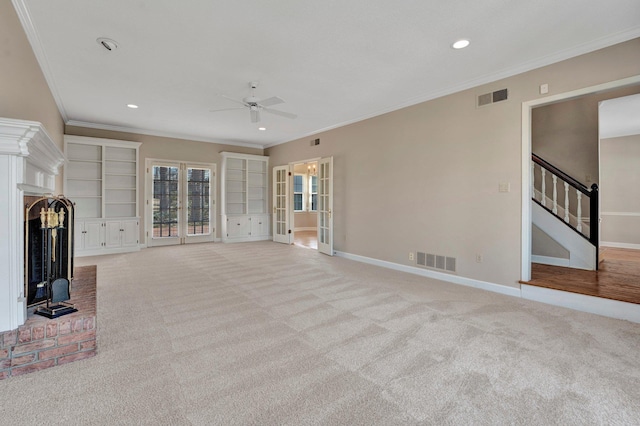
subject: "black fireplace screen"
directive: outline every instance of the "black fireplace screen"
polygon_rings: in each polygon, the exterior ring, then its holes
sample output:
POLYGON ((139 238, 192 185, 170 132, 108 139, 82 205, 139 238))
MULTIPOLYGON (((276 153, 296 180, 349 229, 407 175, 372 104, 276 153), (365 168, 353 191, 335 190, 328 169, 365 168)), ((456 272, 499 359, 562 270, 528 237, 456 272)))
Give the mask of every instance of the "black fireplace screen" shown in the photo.
POLYGON ((25 295, 28 306, 38 305, 51 300, 53 291, 51 284, 62 278, 70 284, 73 279, 74 209, 72 204, 67 198, 50 196, 39 198, 32 197, 24 198, 27 202, 25 214, 25 295))

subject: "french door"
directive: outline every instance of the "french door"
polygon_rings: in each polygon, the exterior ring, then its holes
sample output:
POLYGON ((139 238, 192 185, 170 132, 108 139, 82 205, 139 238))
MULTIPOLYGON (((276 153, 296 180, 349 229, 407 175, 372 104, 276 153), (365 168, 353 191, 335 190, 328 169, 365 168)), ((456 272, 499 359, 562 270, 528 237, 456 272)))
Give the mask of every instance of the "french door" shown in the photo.
POLYGON ((317 227, 318 250, 322 253, 332 256, 333 254, 333 157, 319 159, 318 165, 318 214, 317 218, 318 222, 317 227))
POLYGON ((291 244, 291 238, 289 218, 289 198, 288 194, 289 188, 289 166, 280 166, 273 169, 273 224, 272 228, 273 232, 273 241, 287 244, 291 244))
POLYGON ((147 160, 147 198, 146 202, 147 244, 152 247, 166 245, 213 241, 215 230, 215 219, 212 224, 211 218, 215 218, 211 210, 215 205, 215 165, 208 164, 185 163, 155 160, 147 160))
MULTIPOLYGON (((318 252, 333 256, 333 157, 318 159, 318 170, 317 193, 318 200, 317 217, 317 228, 318 252)), ((281 166, 273 168, 273 241, 288 244, 292 244, 291 231, 291 219, 293 215, 294 207, 289 194, 293 191, 289 174, 291 166, 281 166)))

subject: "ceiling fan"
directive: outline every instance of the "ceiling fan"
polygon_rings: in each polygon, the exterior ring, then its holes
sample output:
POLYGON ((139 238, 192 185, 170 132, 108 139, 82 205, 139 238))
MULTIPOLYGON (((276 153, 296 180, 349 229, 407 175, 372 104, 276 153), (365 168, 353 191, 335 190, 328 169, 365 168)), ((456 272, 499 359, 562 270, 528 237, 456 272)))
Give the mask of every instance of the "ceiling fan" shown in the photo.
POLYGON ((262 100, 254 95, 254 91, 258 86, 258 82, 250 82, 249 85, 251 89, 251 95, 240 100, 237 100, 224 95, 221 96, 229 100, 243 105, 243 107, 229 108, 210 110, 213 112, 248 108, 250 112, 251 123, 256 123, 260 122, 260 113, 261 111, 291 119, 295 119, 297 115, 290 113, 269 108, 274 105, 284 103, 285 101, 278 97, 272 97, 262 100))

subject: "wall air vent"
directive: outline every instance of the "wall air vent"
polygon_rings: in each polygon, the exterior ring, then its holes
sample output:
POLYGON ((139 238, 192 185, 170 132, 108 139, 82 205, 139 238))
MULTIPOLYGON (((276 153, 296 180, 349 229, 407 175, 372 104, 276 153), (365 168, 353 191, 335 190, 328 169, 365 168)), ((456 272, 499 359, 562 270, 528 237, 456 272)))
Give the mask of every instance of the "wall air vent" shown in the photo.
POLYGON ((455 272, 456 270, 456 258, 422 252, 417 251, 416 254, 416 264, 423 267, 442 270, 442 271, 455 272))
POLYGON ((502 89, 496 91, 484 94, 477 96, 477 107, 481 107, 495 103, 503 101, 508 99, 508 89, 502 89))

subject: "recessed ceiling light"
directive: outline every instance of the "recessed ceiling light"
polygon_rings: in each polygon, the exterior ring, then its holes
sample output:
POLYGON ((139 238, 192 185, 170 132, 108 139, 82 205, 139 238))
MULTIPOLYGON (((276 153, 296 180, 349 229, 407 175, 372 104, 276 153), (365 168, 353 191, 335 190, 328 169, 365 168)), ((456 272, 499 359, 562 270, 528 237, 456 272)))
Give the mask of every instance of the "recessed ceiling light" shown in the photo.
POLYGON ((266 128, 264 127, 259 127, 258 130, 262 131, 266 131, 266 128))
POLYGON ((469 40, 463 39, 457 41, 451 46, 455 49, 462 49, 466 47, 470 44, 469 40))
POLYGON ((112 52, 118 48, 118 46, 117 42, 111 39, 102 37, 97 39, 96 38, 96 42, 108 51, 112 52))
POLYGON ((132 109, 136 109, 139 108, 138 105, 132 104, 127 104, 127 107, 132 109))

